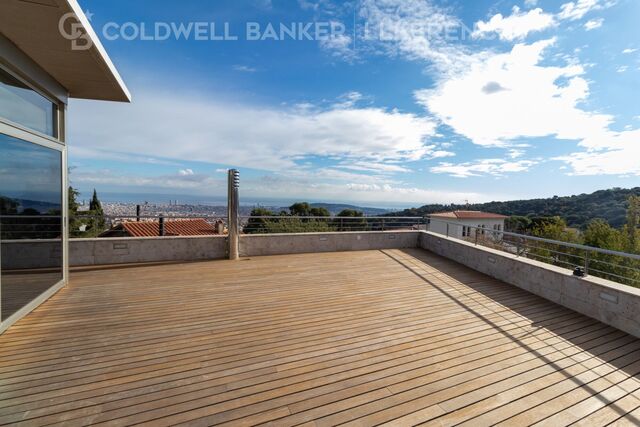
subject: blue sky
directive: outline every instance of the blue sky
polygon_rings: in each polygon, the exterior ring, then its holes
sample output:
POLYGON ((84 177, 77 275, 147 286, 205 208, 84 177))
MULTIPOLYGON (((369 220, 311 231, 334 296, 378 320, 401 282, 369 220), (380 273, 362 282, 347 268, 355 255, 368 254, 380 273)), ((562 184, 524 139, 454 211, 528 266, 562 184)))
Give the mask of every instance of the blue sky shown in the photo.
POLYGON ((242 197, 250 198, 299 199, 387 206, 413 206, 432 202, 455 203, 575 194, 604 188, 637 186, 640 182, 640 106, 632 95, 640 90, 640 42, 635 21, 640 14, 640 2, 632 0, 517 1, 393 0, 332 1, 328 0, 167 1, 81 0, 81 4, 133 95, 131 105, 73 100, 69 108, 69 146, 72 184, 84 191, 186 194, 205 197, 225 194, 225 169, 235 167, 242 171, 242 197), (209 24, 207 36, 155 37, 154 28, 209 24), (290 29, 292 24, 321 26, 307 38, 279 33, 282 24, 290 29), (234 40, 220 40, 225 24, 234 40))

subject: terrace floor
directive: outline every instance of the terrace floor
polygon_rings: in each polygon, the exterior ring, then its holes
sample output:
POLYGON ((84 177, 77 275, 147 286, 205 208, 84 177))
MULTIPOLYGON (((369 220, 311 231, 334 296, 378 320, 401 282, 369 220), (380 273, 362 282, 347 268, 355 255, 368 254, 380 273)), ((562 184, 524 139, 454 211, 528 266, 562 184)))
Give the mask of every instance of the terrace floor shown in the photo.
POLYGON ((0 424, 37 426, 61 423, 68 425, 210 425, 214 424, 245 425, 268 423, 279 426, 303 424, 320 426, 340 424, 447 425, 553 425, 638 425, 640 421, 640 340, 421 249, 275 256, 239 260, 105 269, 73 273, 71 284, 0 337, 0 424))

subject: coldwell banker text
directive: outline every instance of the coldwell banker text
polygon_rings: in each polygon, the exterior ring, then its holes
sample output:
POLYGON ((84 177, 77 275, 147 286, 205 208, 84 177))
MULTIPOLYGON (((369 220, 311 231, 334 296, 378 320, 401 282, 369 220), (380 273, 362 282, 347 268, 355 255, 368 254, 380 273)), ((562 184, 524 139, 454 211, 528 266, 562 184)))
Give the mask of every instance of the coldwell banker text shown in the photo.
POLYGON ((209 41, 234 41, 242 39, 250 41, 283 41, 287 40, 304 41, 314 41, 329 40, 343 36, 347 30, 341 22, 326 22, 269 23, 247 22, 242 29, 234 29, 230 23, 200 22, 168 22, 140 23, 130 22, 122 23, 110 22, 104 25, 102 32, 103 37, 108 40, 124 40, 129 41, 138 40, 147 41, 184 40, 209 41))

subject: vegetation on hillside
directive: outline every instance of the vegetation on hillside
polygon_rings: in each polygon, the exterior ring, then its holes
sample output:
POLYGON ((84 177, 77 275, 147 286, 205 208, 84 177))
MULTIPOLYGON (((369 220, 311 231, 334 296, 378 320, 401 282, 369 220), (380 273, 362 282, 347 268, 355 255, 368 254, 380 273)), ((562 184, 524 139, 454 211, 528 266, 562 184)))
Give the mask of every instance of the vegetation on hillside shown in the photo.
POLYGON ((288 212, 284 211, 277 213, 264 208, 256 208, 252 210, 250 217, 243 229, 246 234, 291 233, 314 232, 347 231, 355 226, 361 227, 366 230, 367 223, 362 212, 351 209, 344 209, 335 217, 331 217, 330 211, 323 207, 312 207, 306 201, 292 204, 288 209, 288 212), (343 218, 362 218, 362 220, 347 220, 343 218))
POLYGON ((627 220, 626 213, 630 196, 640 196, 640 187, 629 189, 616 188, 598 191, 593 193, 562 197, 555 196, 551 198, 543 199, 520 200, 503 202, 492 202, 479 204, 465 205, 451 204, 453 205, 431 204, 394 213, 388 216, 423 216, 442 211, 467 209, 486 211, 511 216, 517 216, 529 218, 558 216, 564 219, 569 227, 585 230, 591 221, 595 219, 602 219, 615 228, 619 228, 625 225, 627 220))
POLYGON ((69 227, 69 236, 72 238, 88 238, 95 237, 102 233, 105 229, 106 223, 102 206, 95 189, 90 202, 88 211, 79 211, 79 204, 76 200, 80 193, 75 189, 69 186, 68 195, 69 227))
MULTIPOLYGON (((634 254, 640 254, 640 196, 630 196, 626 204, 625 224, 617 229, 602 219, 592 219, 583 231, 569 227, 562 217, 531 218, 515 216, 508 219, 508 227, 520 233, 562 242, 578 244, 619 252, 634 254)), ((585 250, 550 242, 526 241, 510 236, 505 236, 504 240, 508 246, 518 245, 519 250, 528 257, 567 268, 582 267, 586 268, 590 274, 618 282, 640 287, 640 262, 627 257, 591 251, 587 254, 585 250)))

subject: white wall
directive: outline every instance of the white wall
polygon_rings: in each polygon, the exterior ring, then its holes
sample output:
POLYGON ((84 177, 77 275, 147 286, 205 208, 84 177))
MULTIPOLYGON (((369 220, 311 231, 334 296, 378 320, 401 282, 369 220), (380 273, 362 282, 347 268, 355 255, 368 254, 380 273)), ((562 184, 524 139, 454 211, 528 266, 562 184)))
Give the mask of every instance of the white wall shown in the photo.
MULTIPOLYGON (((444 219, 432 217, 430 224, 429 231, 439 234, 447 235, 447 223, 450 223, 448 235, 451 237, 459 238, 463 238, 463 226, 475 227, 484 226, 489 231, 494 231, 494 226, 499 225, 501 231, 504 231, 504 219, 475 219, 471 220, 467 219, 463 220, 459 219, 444 219)), ((472 227, 472 237, 475 231, 472 227)))

